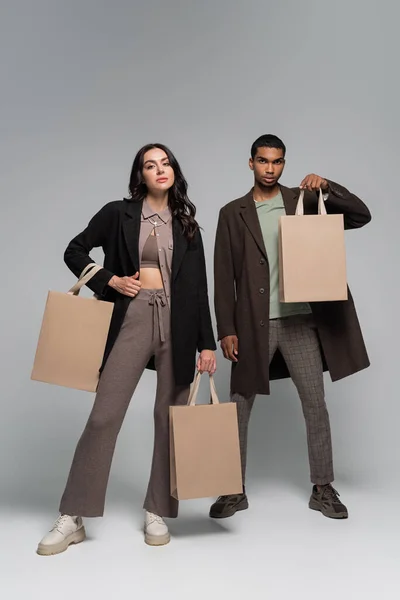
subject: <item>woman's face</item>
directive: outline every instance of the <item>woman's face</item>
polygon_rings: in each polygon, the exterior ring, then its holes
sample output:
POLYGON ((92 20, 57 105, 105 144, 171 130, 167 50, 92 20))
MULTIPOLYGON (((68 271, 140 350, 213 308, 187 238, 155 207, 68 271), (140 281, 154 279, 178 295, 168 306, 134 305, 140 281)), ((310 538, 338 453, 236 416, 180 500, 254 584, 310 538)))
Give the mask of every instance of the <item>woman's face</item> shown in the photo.
POLYGON ((150 150, 145 153, 142 174, 143 179, 149 192, 158 193, 161 191, 167 191, 173 186, 175 179, 174 172, 169 162, 167 154, 163 150, 155 148, 150 150))

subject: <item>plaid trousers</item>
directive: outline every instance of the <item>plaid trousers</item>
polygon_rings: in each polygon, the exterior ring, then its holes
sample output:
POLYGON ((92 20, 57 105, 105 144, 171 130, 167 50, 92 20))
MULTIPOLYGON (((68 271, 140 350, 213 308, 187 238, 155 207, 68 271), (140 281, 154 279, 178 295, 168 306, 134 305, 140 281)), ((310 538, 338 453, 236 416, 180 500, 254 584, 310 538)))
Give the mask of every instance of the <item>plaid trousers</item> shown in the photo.
MULTIPOLYGON (((293 382, 297 389, 301 402, 306 425, 311 482, 315 484, 323 485, 334 481, 331 435, 329 417, 325 401, 323 374, 323 367, 318 338, 312 315, 298 315, 274 320, 269 321, 269 350, 270 362, 278 348, 286 363, 293 382)), ((237 403, 243 482, 245 479, 247 452, 248 426, 255 395, 245 397, 234 392, 231 396, 231 401, 237 403)))

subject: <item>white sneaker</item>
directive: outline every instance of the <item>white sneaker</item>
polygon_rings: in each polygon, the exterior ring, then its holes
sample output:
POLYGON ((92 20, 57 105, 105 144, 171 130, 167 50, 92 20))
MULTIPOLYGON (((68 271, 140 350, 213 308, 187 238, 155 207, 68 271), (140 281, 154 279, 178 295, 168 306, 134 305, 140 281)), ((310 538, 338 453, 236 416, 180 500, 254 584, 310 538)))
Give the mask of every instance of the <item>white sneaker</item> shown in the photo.
POLYGON ((145 524, 144 528, 145 534, 145 541, 148 545, 155 546, 167 545, 170 541, 170 535, 166 524, 162 517, 146 511, 145 516, 145 524))
POLYGON ((54 555, 62 552, 66 550, 70 544, 82 542, 86 536, 84 527, 82 522, 82 518, 68 515, 60 515, 56 521, 52 529, 43 538, 38 545, 37 554, 45 556, 54 555))

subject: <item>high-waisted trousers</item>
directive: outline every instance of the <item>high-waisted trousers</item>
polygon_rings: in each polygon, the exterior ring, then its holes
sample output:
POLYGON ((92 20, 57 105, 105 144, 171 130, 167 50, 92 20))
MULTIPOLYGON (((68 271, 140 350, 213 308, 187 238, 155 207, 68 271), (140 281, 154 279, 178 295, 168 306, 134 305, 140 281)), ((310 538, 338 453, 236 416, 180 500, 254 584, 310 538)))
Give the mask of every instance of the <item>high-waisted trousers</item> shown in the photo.
POLYGON ((163 517, 177 517, 179 503, 170 494, 169 433, 169 406, 187 404, 190 386, 176 386, 173 371, 170 318, 170 312, 164 291, 143 289, 130 303, 121 329, 101 375, 94 404, 86 426, 77 446, 65 490, 61 499, 60 510, 61 514, 85 517, 103 516, 109 474, 116 441, 132 396, 150 358, 154 356, 157 375, 157 386, 154 410, 155 429, 154 448, 150 479, 144 504, 146 510, 163 517))

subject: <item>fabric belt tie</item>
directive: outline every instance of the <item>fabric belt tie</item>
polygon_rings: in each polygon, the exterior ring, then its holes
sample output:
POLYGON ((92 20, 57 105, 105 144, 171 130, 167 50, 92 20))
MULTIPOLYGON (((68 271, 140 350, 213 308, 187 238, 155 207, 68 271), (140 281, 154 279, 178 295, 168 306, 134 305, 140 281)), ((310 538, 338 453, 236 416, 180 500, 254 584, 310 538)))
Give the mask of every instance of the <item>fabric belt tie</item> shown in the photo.
POLYGON ((165 298, 163 293, 157 292, 152 292, 149 298, 149 305, 155 307, 153 314, 153 334, 154 336, 157 328, 157 318, 158 316, 158 321, 160 338, 161 342, 165 342, 165 336, 163 318, 162 313, 162 309, 166 304, 165 298))

